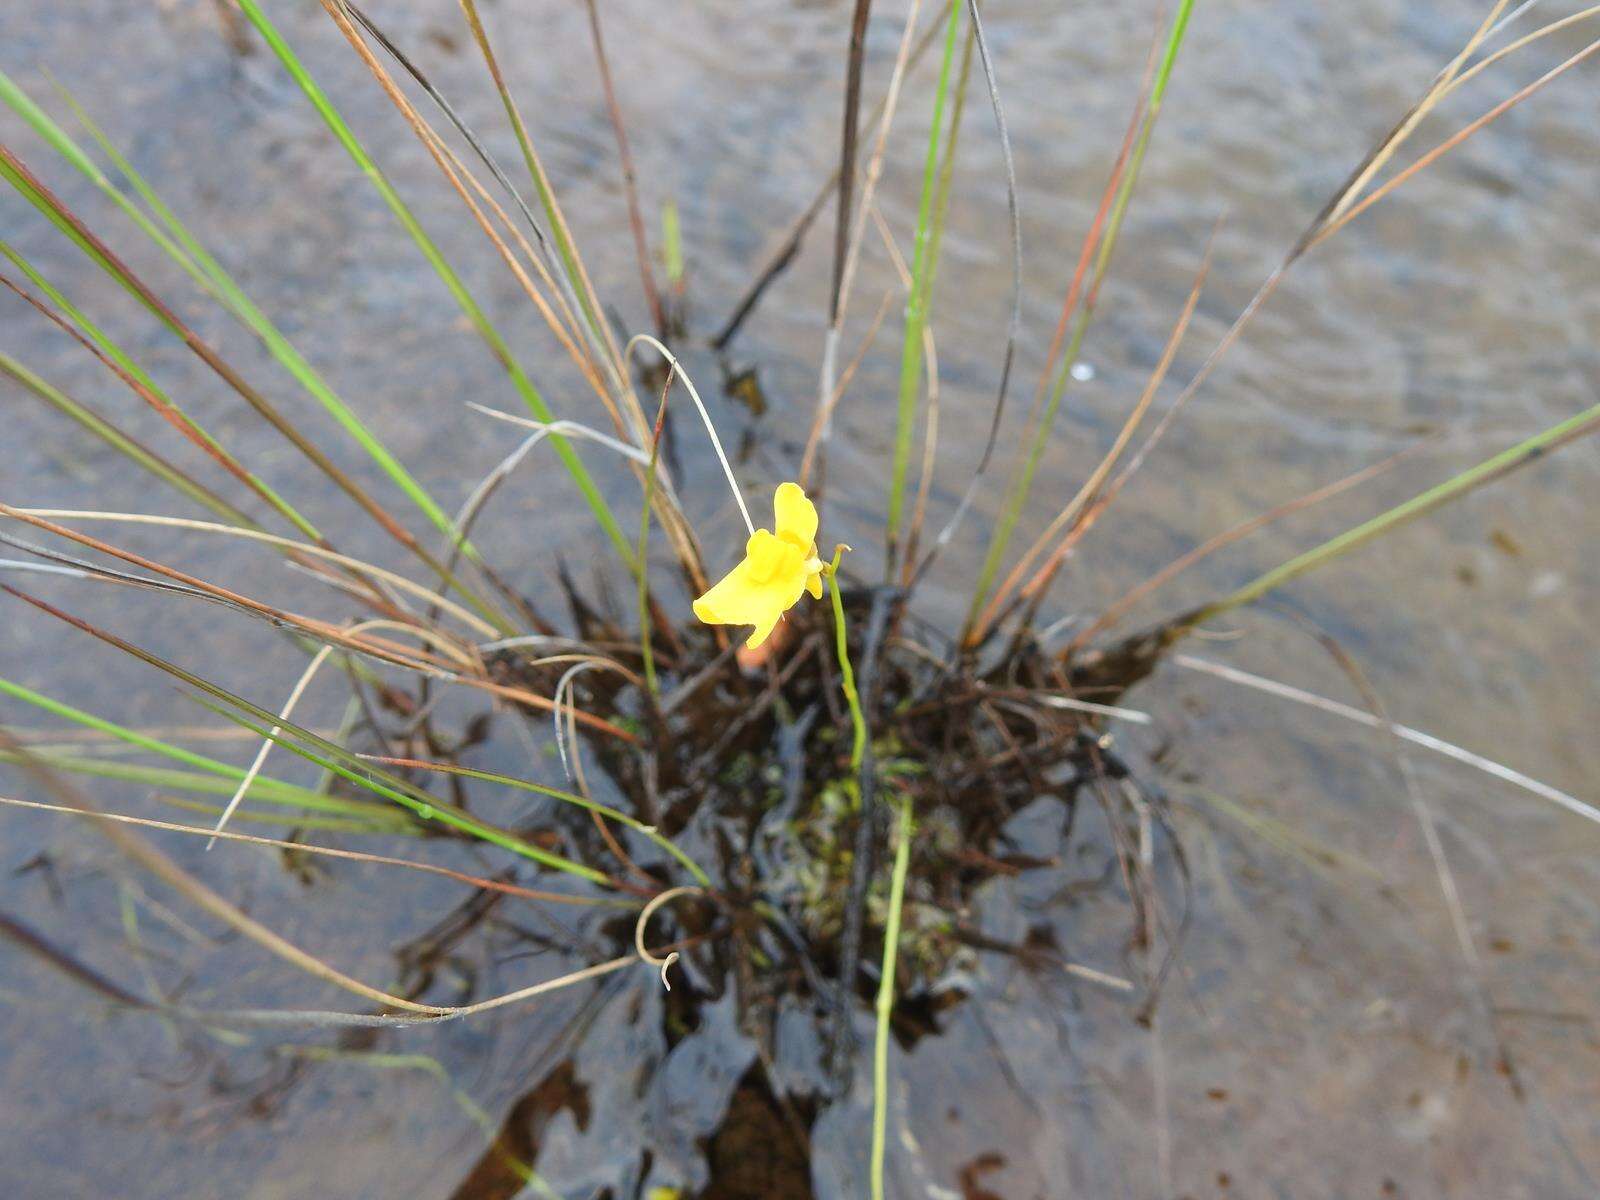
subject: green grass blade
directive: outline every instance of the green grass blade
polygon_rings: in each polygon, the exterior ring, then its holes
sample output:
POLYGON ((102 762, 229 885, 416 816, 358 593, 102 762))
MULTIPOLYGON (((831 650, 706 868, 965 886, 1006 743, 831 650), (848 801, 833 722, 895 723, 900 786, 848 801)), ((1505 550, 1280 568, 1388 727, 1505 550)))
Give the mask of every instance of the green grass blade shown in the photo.
POLYGON ((923 341, 931 283, 930 228, 935 207, 944 112, 961 14, 961 5, 951 5, 940 71, 935 92, 914 241, 911 288, 907 303, 896 414, 896 427, 886 523, 886 565, 892 573, 897 550, 923 365, 923 341))
MULTIPOLYGON (((975 27, 969 25, 963 44, 962 57, 955 85, 944 149, 940 159, 931 224, 929 229, 925 310, 931 322, 932 302, 954 183, 954 169, 969 87, 976 36, 975 27)), ((914 578, 925 511, 922 504, 933 481, 925 475, 933 460, 930 456, 937 448, 924 441, 924 476, 920 479, 910 524, 904 534, 902 553, 907 580, 914 578)), ((991 448, 986 447, 978 470, 984 470, 991 448)), ((997 407, 992 422, 997 433, 1001 410, 997 407)), ((934 381, 930 378, 928 384, 930 396, 934 381)))
POLYGON ((1192 14, 1195 0, 1182 0, 1151 89, 1149 104, 1127 173, 1114 206, 1107 237, 1102 243, 1096 262, 1096 275, 1103 278, 1115 249, 1122 222, 1138 180, 1150 139, 1164 103, 1164 99, 1192 14))
POLYGON ((387 772, 378 771, 358 756, 192 675, 188 679, 222 702, 214 703, 201 698, 199 702, 218 714, 346 780, 406 808, 425 821, 434 820, 543 865, 606 887, 612 881, 602 872, 546 850, 533 843, 483 821, 387 772), (305 745, 293 738, 305 738, 305 745))
MULTIPOLYGON (((527 407, 539 421, 554 421, 554 414, 511 350, 507 342, 358 139, 338 111, 255 0, 235 0, 344 149, 375 188, 506 371, 527 407)), ((633 569, 633 548, 579 457, 567 440, 555 434, 549 440, 623 562, 633 569)))
POLYGON ((939 163, 932 218, 929 231, 927 272, 927 305, 931 308, 932 292, 936 279, 953 188, 955 160, 969 87, 975 40, 970 25, 963 46, 962 59, 957 74, 944 148, 939 163))
POLYGON ((1095 300, 1109 269, 1122 227, 1192 14, 1195 0, 1182 0, 1169 32, 1162 58, 1153 79, 1148 103, 1126 171, 1120 181, 1106 229, 1096 253, 1091 282, 1045 406, 1010 492, 979 574, 967 620, 969 630, 987 598, 1013 532, 1028 498, 1042 454, 1095 312, 1095 300))
POLYGON ((378 796, 400 805, 425 820, 437 820, 442 824, 508 850, 523 857, 607 887, 613 882, 605 874, 547 851, 514 834, 483 821, 453 805, 364 760, 352 752, 165 659, 30 594, 0 582, 0 589, 195 689, 203 706, 378 796))
MULTIPOLYGON (((56 753, 39 753, 28 756, 53 769, 89 777, 111 779, 155 788, 205 795, 231 796, 237 785, 233 782, 215 775, 120 761, 56 753)), ((348 823, 351 812, 361 813, 360 827, 370 831, 392 831, 399 827, 412 828, 411 820, 391 807, 370 804, 349 806, 335 799, 273 779, 257 777, 247 794, 249 799, 314 812, 337 814, 348 823)), ((0 749, 0 763, 18 763, 24 761, 24 755, 0 749)))
POLYGON ((449 774, 497 784, 553 798, 600 815, 638 832, 678 861, 702 887, 711 888, 710 880, 699 866, 671 841, 651 826, 626 813, 581 795, 508 775, 450 764, 428 764, 447 770, 449 774))
MULTIPOLYGON (((126 744, 195 769, 189 772, 171 772, 159 779, 149 774, 154 768, 105 763, 94 759, 73 760, 106 768, 98 773, 109 775, 111 767, 146 772, 136 780, 194 791, 230 794, 248 772, 243 769, 150 736, 46 696, 0 676, 0 693, 28 704, 81 727, 102 733, 126 744)), ((259 775, 250 793, 252 798, 276 804, 292 804, 309 810, 371 816, 392 813, 390 809, 358 801, 339 800, 317 791, 259 775)), ((133 779, 134 775, 112 776, 133 779)))
MULTIPOLYGON (((421 836, 421 827, 390 807, 384 809, 388 817, 380 819, 314 815, 296 813, 290 816, 238 807, 229 818, 229 824, 241 821, 282 826, 288 824, 299 830, 316 830, 388 836, 421 836)), ((201 814, 209 818, 213 826, 226 810, 224 806, 173 796, 158 795, 154 798, 172 807, 201 814)))
POLYGON ((271 354, 371 457, 389 477, 441 531, 450 532, 452 520, 248 296, 197 239, 65 88, 61 92, 81 123, 165 228, 165 233, 97 167, 80 146, 12 80, 0 70, 0 99, 10 105, 59 155, 88 178, 147 235, 236 318, 262 341, 271 354))
POLYGON ((1260 598, 1299 577, 1342 556, 1396 528, 1540 458, 1569 441, 1600 429, 1600 405, 1596 405, 1474 466, 1261 575, 1232 594, 1180 619, 1181 628, 1186 630, 1260 598))

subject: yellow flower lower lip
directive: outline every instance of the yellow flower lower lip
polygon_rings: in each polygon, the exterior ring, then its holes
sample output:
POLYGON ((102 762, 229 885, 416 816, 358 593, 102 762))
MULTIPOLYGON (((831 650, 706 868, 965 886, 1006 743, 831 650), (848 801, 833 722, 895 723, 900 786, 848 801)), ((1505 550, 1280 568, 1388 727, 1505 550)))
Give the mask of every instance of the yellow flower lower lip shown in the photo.
POLYGON ((784 613, 806 593, 820 599, 822 565, 814 547, 819 519, 814 505, 797 483, 787 482, 778 486, 774 498, 774 529, 756 529, 747 540, 745 558, 694 603, 694 615, 706 624, 755 626, 745 646, 752 650, 764 642, 784 613))

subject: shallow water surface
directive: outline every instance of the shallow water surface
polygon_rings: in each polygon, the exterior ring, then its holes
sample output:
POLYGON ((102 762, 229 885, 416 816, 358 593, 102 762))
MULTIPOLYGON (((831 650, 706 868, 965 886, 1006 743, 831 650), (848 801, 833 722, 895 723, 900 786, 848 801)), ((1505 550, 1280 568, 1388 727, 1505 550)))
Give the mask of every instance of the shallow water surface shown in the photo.
MULTIPOLYGON (((1139 1021, 1141 997, 983 953, 963 962, 935 1033, 891 1050, 890 1195, 967 1200, 1090 1197, 1588 1198, 1600 1193, 1600 830, 1523 791, 1414 750, 1412 797, 1388 738, 1170 663, 1125 699, 1154 723, 1111 727, 1124 757, 1171 796, 1190 883, 1161 839, 1168 934, 1186 911, 1183 944, 1152 1022, 1139 1021), (1435 813, 1476 966, 1469 965, 1414 805, 1435 813)), ((798 1000, 748 1027, 729 982, 686 969, 697 1025, 685 1030, 644 968, 471 1021, 406 1031, 266 1030, 237 1045, 111 1005, 61 958, 130 990, 209 1008, 347 1008, 347 999, 227 936, 63 817, 0 814, 0 914, 55 948, 54 967, 19 935, 0 943, 0 1196, 657 1197, 864 1195, 871 1081, 864 1050, 850 1095, 821 1101, 813 1014, 798 1000), (547 1190, 517 1180, 499 1150, 533 1164, 547 1190)), ((1592 65, 1533 98, 1299 264, 1057 586, 1047 620, 1092 612, 1207 535, 1438 432, 1405 468, 1208 561, 1141 617, 1179 610, 1593 402, 1600 375, 1599 123, 1592 65)), ((514 434, 463 407, 516 400, 429 270, 265 49, 205 0, 39 6, 0 0, 0 66, 57 110, 46 70, 65 83, 421 480, 452 505, 512 446, 514 434)), ((1198 8, 1105 297, 1022 529, 1037 533, 1095 463, 1161 352, 1220 214, 1211 279, 1171 380, 1186 380, 1322 202, 1469 35, 1485 3, 1215 3, 1198 8)), ((1585 442, 1330 567, 1187 649, 1361 706, 1364 701, 1309 629, 1333 634, 1395 717, 1592 801, 1600 771, 1596 450, 1585 442)), ((754 496, 793 472, 810 418, 829 275, 830 216, 719 361, 703 345, 833 165, 849 4, 839 0, 615 1, 603 14, 649 215, 670 197, 682 212, 692 336, 680 347, 754 496), (765 411, 718 393, 717 380, 755 369, 765 411)), ((166 849, 231 899, 352 975, 447 1004, 493 995, 587 964, 607 951, 565 910, 462 912, 462 889, 443 880, 168 840, 166 849)), ((1016 2, 986 16, 1015 150, 1025 246, 1024 327, 1008 434, 1012 441, 1121 133, 1159 5, 1016 2)), ((582 5, 485 3, 483 8, 594 275, 627 329, 646 321, 582 5)), ((1006 200, 992 118, 974 93, 934 305, 944 426, 931 520, 948 519, 982 448, 1007 314, 1006 200)), ((318 5, 298 0, 269 8, 566 415, 598 420, 521 297, 318 5)), ((1066 841, 1059 806, 1041 800, 1008 830, 1019 850, 1060 864, 986 884, 968 922, 994 941, 1038 944, 1111 975, 1145 979, 1101 812, 1087 804, 1066 841)), ((399 565, 391 546, 333 493, 307 488, 303 464, 9 191, 0 227, 213 430, 359 555, 399 565)), ((176 600, 30 578, 40 593, 264 704, 277 705, 304 665, 269 630, 176 600)), ((0 674, 141 728, 216 728, 205 712, 137 665, 9 599, 0 618, 0 674)), ((7 387, 0 497, 30 505, 184 512, 21 391, 7 387)), ((836 418, 824 539, 877 545, 899 353, 893 315, 836 418)), ((553 613, 558 561, 591 580, 594 536, 560 472, 536 457, 499 497, 479 543, 553 613)), ((320 429, 309 401, 8 113, 0 127, 23 156, 288 410, 320 429)), ((443 0, 371 6, 508 163, 517 161, 454 5, 443 0)), ((8 298, 0 347, 189 465, 195 460, 83 352, 8 298)), ((236 542, 118 527, 120 543, 262 597, 345 615, 274 559, 236 542)), ((878 196, 884 219, 908 252, 932 79, 927 64, 911 76, 878 196)), ((1586 43, 1583 25, 1488 72, 1422 131, 1430 146, 1586 43)), ((685 506, 720 570, 740 528, 712 458, 679 423, 685 506)), ((945 555, 919 605, 933 622, 958 623, 998 506, 991 489, 945 555)), ((844 343, 852 350, 896 275, 869 238, 844 343)), ((865 96, 882 93, 907 8, 880 3, 872 16, 865 96)), ((474 765, 558 776, 500 727, 474 765)), ((336 727, 346 698, 328 681, 301 711, 314 728, 336 727)), ((108 805, 170 816, 145 790, 95 784, 108 805)), ((636 502, 627 472, 589 457, 622 512, 636 502)), ((48 719, 7 700, 0 719, 35 735, 48 719)), ((360 450, 329 430, 330 454, 370 478, 360 450)), ((500 864, 448 845, 432 857, 473 871, 500 864)), ((474 803, 508 822, 527 810, 484 790, 474 803)), ((205 748, 242 764, 252 745, 224 737, 205 748)), ((33 794, 5 767, 3 794, 33 794)))

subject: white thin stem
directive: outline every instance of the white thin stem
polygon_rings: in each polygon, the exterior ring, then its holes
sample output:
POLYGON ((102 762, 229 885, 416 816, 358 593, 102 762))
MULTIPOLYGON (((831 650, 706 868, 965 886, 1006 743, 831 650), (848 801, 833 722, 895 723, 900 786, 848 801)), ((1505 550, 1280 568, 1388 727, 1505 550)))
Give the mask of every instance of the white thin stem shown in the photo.
POLYGON ((1524 0, 1524 2, 1511 12, 1502 18, 1489 31, 1482 40, 1486 42, 1494 38, 1500 32, 1538 4, 1541 0, 1524 0))
MULTIPOLYGON (((275 725, 262 743, 253 761, 221 813, 205 849, 210 850, 261 771, 271 750, 283 732, 281 725, 275 725)), ((326 644, 319 649, 303 672, 278 715, 280 721, 287 721, 312 681, 330 656, 338 646, 326 644)), ((403 633, 427 636, 426 632, 400 622, 383 619, 375 619, 356 624, 347 631, 351 636, 376 628, 384 628, 403 633)))
POLYGON ((1391 729, 1400 738, 1481 771, 1561 807, 1589 821, 1600 824, 1600 809, 1500 763, 1405 725, 1389 723, 1364 710, 1273 680, 1240 669, 1184 654, 1176 654, 1169 660, 1175 665, 1314 708, 1370 728, 1391 729))
POLYGON ((1441 100, 1467 83, 1484 70, 1527 45, 1600 13, 1600 5, 1594 5, 1549 23, 1525 35, 1486 57, 1458 76, 1439 93, 1441 100))
POLYGON ((8 570, 22 572, 58 575, 83 580, 94 580, 102 578, 82 569, 57 564, 41 563, 10 559, 0 559, 0 570, 8 570))
POLYGON ((1123 707, 1091 702, 1072 697, 1054 694, 1040 694, 1033 697, 1034 702, 1050 707, 1113 717, 1143 725, 1153 724, 1153 719, 1148 713, 1123 707))
MULTIPOLYGON (((595 442, 636 462, 647 465, 650 460, 649 454, 635 447, 583 424, 564 419, 547 422, 508 413, 469 400, 467 407, 498 420, 537 431, 537 435, 521 446, 506 460, 514 466, 514 462, 545 437, 555 434, 595 442)), ((483 488, 499 471, 498 467, 478 488, 483 488)), ((471 511, 464 505, 464 512, 471 511)))
MULTIPOLYGON (((726 454, 710 416, 691 378, 675 355, 660 341, 652 335, 641 333, 631 338, 624 349, 624 358, 631 357, 636 346, 642 343, 650 345, 666 360, 684 384, 703 421, 712 445, 749 533, 754 534, 755 528, 726 454)), ((645 462, 650 462, 647 454, 645 462)))
POLYGON ((562 725, 563 694, 570 694, 570 685, 577 675, 587 670, 600 668, 616 671, 637 686, 642 682, 636 674, 612 660, 596 655, 584 655, 581 660, 565 671, 558 682, 553 699, 552 719, 562 766, 568 779, 575 779, 574 763, 576 767, 576 776, 581 778, 582 764, 577 760, 578 750, 576 742, 576 711, 569 698, 566 705, 568 718, 566 731, 562 725), (571 758, 566 746, 569 737, 572 742, 571 758))
POLYGON ((197 519, 134 513, 86 510, 18 507, 15 511, 32 516, 56 520, 104 521, 142 524, 227 535, 279 546, 350 568, 435 604, 484 636, 495 636, 498 632, 493 626, 455 602, 406 577, 364 561, 308 543, 259 530, 247 529, 197 519))
MULTIPOLYGON (((215 845, 216 835, 220 834, 263 768, 271 749, 282 732, 282 725, 274 725, 269 735, 264 739, 254 759, 221 813, 205 848, 209 851, 215 845)), ((279 713, 279 720, 287 720, 309 685, 335 648, 331 645, 325 645, 318 650, 297 682, 279 713)))

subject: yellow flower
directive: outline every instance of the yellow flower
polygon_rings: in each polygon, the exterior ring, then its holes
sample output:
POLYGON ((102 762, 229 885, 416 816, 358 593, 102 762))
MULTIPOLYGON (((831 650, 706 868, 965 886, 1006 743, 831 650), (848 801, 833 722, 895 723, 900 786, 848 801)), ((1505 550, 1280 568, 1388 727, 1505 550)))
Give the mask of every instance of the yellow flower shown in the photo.
POLYGON ((822 598, 822 565, 814 542, 818 526, 818 511, 799 485, 787 481, 777 488, 774 500, 775 532, 759 528, 747 540, 745 559, 693 604, 694 615, 707 624, 756 626, 745 646, 753 650, 765 641, 784 612, 808 590, 813 598, 822 598))

